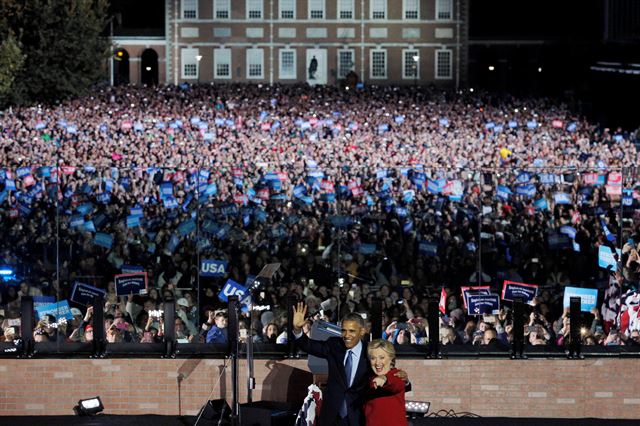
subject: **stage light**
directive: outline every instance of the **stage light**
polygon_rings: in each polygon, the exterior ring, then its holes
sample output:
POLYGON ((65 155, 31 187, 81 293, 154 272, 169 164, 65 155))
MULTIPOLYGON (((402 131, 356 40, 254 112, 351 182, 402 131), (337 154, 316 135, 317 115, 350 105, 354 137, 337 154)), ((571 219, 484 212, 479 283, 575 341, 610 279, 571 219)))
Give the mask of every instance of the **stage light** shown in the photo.
POLYGON ((147 70, 145 71, 151 71, 152 68, 149 66, 148 65, 145 69, 147 70))
POLYGON ((492 65, 491 64, 488 68, 489 71, 494 71, 495 69, 496 68, 492 65))
POLYGON ((81 400, 79 400, 78 405, 74 409, 74 410, 78 416, 92 416, 103 411, 104 407, 101 401, 99 396, 95 396, 97 397, 81 400))
POLYGON ((475 89, 471 88, 468 90, 472 93, 475 91, 473 90, 475 89))
POLYGON ((412 419, 423 417, 425 417, 428 411, 430 406, 430 402, 410 401, 405 401, 405 407, 407 416, 412 419))
POLYGON ((13 275, 13 270, 10 268, 6 266, 0 266, 0 276, 6 276, 13 275))
POLYGON ((542 72, 542 67, 538 67, 537 71, 540 73, 542 72))

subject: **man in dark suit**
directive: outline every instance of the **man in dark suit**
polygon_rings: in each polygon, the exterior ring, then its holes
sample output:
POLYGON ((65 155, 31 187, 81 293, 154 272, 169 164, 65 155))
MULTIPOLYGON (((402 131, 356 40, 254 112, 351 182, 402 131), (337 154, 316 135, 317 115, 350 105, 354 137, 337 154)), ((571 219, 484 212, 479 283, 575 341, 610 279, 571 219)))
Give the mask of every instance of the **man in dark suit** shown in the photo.
MULTIPOLYGON (((336 425, 345 426, 357 426, 364 425, 365 421, 362 408, 368 387, 370 372, 367 350, 367 343, 361 340, 365 333, 365 322, 358 313, 351 313, 344 316, 341 323, 342 338, 332 337, 325 341, 319 341, 308 338, 302 331, 306 316, 307 308, 303 303, 299 303, 294 307, 293 328, 297 346, 304 351, 315 356, 326 359, 328 364, 328 376, 327 387, 323 395, 322 407, 317 425, 322 426, 336 425)), ((406 372, 402 371, 397 375, 406 381, 406 372)))

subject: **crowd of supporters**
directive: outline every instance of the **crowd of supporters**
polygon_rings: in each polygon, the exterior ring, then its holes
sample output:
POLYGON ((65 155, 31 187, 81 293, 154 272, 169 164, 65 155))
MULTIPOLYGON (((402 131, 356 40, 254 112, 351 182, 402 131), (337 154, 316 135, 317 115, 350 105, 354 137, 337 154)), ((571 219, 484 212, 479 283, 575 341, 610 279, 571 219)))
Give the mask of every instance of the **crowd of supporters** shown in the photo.
POLYGON ((36 341, 86 341, 92 339, 91 311, 71 299, 75 283, 84 283, 106 291, 105 325, 107 341, 152 342, 163 338, 163 300, 176 301, 176 329, 179 342, 225 342, 226 318, 219 294, 228 279, 245 285, 268 263, 281 263, 278 273, 254 298, 257 305, 270 307, 245 319, 240 327, 257 341, 285 343, 285 295, 295 295, 326 320, 335 321, 349 310, 369 314, 373 298, 383 299, 383 335, 397 344, 426 342, 427 301, 445 289, 447 297, 439 335, 443 344, 508 344, 512 336, 512 317, 508 300, 496 315, 474 316, 465 311, 459 287, 484 284, 499 294, 505 280, 539 285, 525 329, 529 344, 566 345, 569 320, 563 301, 564 286, 599 288, 599 308, 584 315, 584 344, 638 344, 639 222, 636 134, 617 129, 604 129, 573 114, 563 105, 547 99, 520 99, 486 94, 443 92, 432 88, 374 87, 348 91, 330 87, 241 85, 154 88, 111 88, 55 106, 37 106, 3 111, 0 120, 0 265, 11 271, 0 283, 4 340, 16 339, 21 296, 53 296, 56 301, 70 300, 73 321, 42 315, 34 333, 36 341), (119 297, 113 278, 129 268, 147 272, 147 294, 119 297), (226 271, 219 277, 201 276, 201 259, 226 261, 226 271), (622 250, 609 269, 599 265, 599 246, 622 250))

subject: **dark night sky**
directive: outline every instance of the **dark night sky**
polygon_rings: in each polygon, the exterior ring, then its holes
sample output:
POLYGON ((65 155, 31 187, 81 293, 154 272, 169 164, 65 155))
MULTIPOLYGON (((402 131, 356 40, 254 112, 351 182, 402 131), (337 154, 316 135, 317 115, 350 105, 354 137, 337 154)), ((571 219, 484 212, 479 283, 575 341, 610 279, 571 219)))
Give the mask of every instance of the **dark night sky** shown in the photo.
MULTIPOLYGON (((598 39, 602 34, 603 0, 539 0, 534 2, 523 0, 470 0, 470 37, 475 38, 565 38, 598 39)), ((112 0, 113 9, 122 11, 122 29, 149 29, 164 30, 164 0, 112 0)))
POLYGON ((470 0, 470 38, 548 39, 552 38, 590 40, 597 40, 602 37, 602 28, 603 5, 602 0, 540 0, 536 1, 514 0, 470 0))

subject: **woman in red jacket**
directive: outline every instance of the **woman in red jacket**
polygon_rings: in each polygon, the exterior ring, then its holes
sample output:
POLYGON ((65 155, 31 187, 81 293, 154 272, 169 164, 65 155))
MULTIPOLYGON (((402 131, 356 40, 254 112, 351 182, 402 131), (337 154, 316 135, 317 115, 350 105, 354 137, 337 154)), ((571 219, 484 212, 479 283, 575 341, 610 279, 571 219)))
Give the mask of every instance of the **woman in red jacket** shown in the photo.
POLYGON ((368 354, 373 373, 370 379, 370 395, 364 406, 364 412, 367 426, 398 426, 407 425, 405 406, 405 382, 394 375, 398 371, 395 367, 395 350, 392 344, 385 340, 376 340, 368 344, 368 354))

